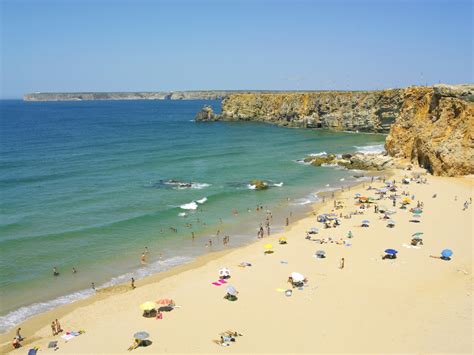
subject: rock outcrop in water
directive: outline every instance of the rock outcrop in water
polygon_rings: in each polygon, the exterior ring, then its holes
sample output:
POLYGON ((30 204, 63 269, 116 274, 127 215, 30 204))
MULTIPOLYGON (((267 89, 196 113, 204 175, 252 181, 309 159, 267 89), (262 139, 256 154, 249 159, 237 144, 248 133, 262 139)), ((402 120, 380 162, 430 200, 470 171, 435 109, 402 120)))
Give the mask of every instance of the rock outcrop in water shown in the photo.
POLYGON ((441 85, 435 87, 407 88, 404 92, 403 104, 396 121, 392 126, 385 145, 386 149, 392 156, 410 159, 426 169, 436 175, 454 176, 459 175, 474 174, 474 86, 447 86, 441 85))
POLYGON ((386 154, 380 153, 356 153, 354 154, 345 154, 339 157, 332 154, 320 156, 310 156, 304 159, 303 161, 317 167, 322 166, 341 166, 348 169, 367 170, 375 170, 379 171, 384 169, 397 167, 397 165, 394 159, 386 154))

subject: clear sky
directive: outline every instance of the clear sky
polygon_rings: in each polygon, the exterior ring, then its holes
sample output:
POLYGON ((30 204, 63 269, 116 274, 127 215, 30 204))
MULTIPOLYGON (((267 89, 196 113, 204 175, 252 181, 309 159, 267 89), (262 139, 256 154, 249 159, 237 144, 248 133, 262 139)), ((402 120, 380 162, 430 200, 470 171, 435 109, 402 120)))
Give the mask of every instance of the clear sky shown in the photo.
POLYGON ((209 89, 372 89, 424 84, 473 82, 473 2, 469 0, 272 0, 33 0, 1 0, 1 98, 18 98, 28 92, 111 91, 145 91, 209 89))

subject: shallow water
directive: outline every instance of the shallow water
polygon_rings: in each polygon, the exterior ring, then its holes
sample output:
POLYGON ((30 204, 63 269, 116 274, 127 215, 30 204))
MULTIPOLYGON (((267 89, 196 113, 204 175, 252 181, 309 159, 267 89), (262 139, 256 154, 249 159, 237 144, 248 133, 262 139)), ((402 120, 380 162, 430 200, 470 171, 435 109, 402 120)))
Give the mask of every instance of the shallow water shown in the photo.
POLYGON ((296 162, 308 154, 322 152, 336 153, 380 149, 384 139, 383 135, 344 133, 283 128, 259 123, 193 123, 194 114, 206 103, 219 110, 220 101, 191 101, 107 101, 39 103, 16 101, 0 101, 0 184, 1 190, 0 257, 0 330, 5 330, 30 315, 89 295, 91 281, 98 286, 127 281, 131 276, 142 277, 191 260, 197 255, 222 248, 222 243, 215 233, 231 236, 231 247, 255 240, 256 229, 265 216, 264 212, 256 213, 255 206, 262 205, 274 212, 273 231, 279 228, 290 211, 296 216, 303 213, 318 198, 312 193, 355 182, 353 172, 332 167, 312 167, 296 162), (271 187, 264 191, 253 191, 248 184, 255 178, 267 180, 271 187), (146 245, 150 249, 148 266, 142 268, 139 258, 146 245), (52 266, 59 268, 60 276, 52 277, 52 266), (214 241, 212 249, 203 246, 210 238, 214 241), (79 271, 75 275, 71 271, 73 266, 79 271), (192 184, 180 185, 169 180, 192 184))

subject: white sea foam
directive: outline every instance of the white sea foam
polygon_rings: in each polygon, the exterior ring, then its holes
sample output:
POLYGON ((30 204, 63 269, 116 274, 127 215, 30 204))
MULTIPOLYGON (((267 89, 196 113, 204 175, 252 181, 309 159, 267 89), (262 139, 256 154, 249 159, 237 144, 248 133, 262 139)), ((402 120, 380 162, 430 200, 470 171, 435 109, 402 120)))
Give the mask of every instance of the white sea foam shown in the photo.
POLYGON ((183 212, 182 212, 177 215, 180 217, 186 217, 187 215, 187 213, 183 212))
POLYGON ((207 187, 211 186, 211 184, 205 183, 198 183, 195 182, 191 183, 191 188, 194 189, 203 189, 207 187))
POLYGON ((253 190, 257 189, 256 188, 256 185, 248 184, 247 183, 247 188, 253 190))
POLYGON ((309 156, 313 157, 326 156, 329 154, 327 152, 323 151, 324 152, 314 153, 309 154, 309 156))
POLYGON ((359 152, 365 154, 379 154, 384 152, 385 151, 384 144, 377 144, 375 145, 359 146, 355 146, 355 147, 358 153, 359 152))
MULTIPOLYGON (((53 309, 63 305, 69 304, 88 297, 96 293, 91 289, 85 289, 63 296, 61 296, 49 301, 39 302, 26 306, 22 307, 3 316, 0 316, 0 332, 4 332, 14 327, 20 323, 33 316, 53 309)), ((168 259, 157 261, 139 269, 113 278, 109 281, 98 287, 99 289, 119 284, 124 282, 128 282, 131 278, 140 279, 158 272, 164 271, 175 266, 190 262, 195 259, 191 257, 180 256, 176 256, 168 259)))
POLYGON ((197 203, 194 201, 191 202, 186 204, 181 205, 180 208, 186 210, 196 210, 198 207, 197 203))
POLYGON ((202 204, 206 202, 208 200, 207 197, 205 197, 203 198, 195 201, 199 204, 202 204))
POLYGON ((304 165, 311 165, 311 162, 306 162, 302 159, 297 159, 299 160, 294 160, 296 163, 304 165))
POLYGON ((278 187, 281 187, 285 184, 282 182, 278 183, 273 183, 272 187, 273 186, 278 187))

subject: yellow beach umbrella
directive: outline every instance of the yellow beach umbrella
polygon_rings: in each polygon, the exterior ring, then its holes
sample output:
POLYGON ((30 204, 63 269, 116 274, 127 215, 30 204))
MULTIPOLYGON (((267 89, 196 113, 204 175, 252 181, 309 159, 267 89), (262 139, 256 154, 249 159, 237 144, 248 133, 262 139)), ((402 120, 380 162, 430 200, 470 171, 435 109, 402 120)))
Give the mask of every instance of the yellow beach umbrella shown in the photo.
POLYGON ((152 310, 152 309, 156 308, 156 303, 154 302, 148 301, 140 305, 140 309, 146 311, 152 310))
POLYGON ((282 241, 287 241, 286 237, 280 237, 279 239, 280 243, 282 241))
POLYGON ((268 244, 264 245, 264 248, 268 250, 269 250, 273 248, 273 245, 271 244, 268 244))
POLYGON ((408 204, 412 202, 411 199, 407 198, 404 198, 402 202, 408 204))

